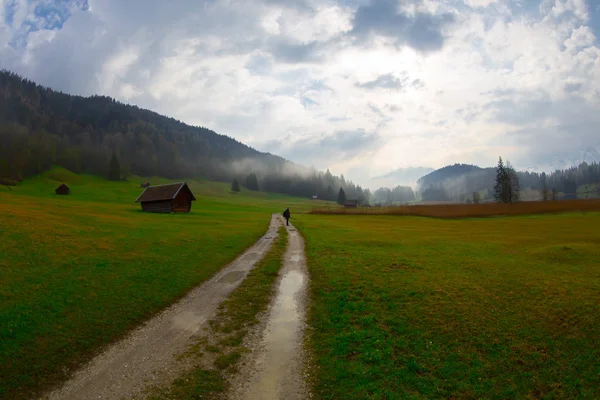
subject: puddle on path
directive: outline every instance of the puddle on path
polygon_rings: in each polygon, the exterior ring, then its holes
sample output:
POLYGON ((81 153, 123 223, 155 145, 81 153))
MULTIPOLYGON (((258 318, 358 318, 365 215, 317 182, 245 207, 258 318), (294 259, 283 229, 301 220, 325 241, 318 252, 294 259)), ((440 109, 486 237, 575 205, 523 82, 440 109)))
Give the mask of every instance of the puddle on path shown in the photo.
POLYGON ((187 331, 191 333, 195 333, 206 319, 205 317, 196 314, 192 312, 183 312, 183 313, 175 315, 172 320, 174 327, 180 330, 187 331))
POLYGON ((234 283, 244 278, 245 273, 242 271, 233 271, 226 274, 217 281, 220 283, 234 283))
POLYGON ((303 364, 302 353, 305 312, 305 294, 307 283, 307 277, 304 266, 303 247, 302 238, 298 235, 290 232, 290 244, 277 291, 254 363, 253 373, 241 395, 233 398, 254 399, 290 399, 303 398, 304 388, 302 373, 303 364))
POLYGON ((256 253, 250 253, 245 255, 239 260, 242 261, 254 261, 258 259, 259 255, 256 253))

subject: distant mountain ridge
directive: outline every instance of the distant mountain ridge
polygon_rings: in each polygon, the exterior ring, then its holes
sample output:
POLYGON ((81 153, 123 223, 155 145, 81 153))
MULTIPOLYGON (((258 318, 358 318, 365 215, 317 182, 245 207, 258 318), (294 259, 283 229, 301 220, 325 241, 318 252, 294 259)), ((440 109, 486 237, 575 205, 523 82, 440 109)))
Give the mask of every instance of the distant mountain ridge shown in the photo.
POLYGON ((457 178, 464 175, 475 172, 484 170, 485 169, 475 165, 467 164, 456 163, 456 164, 447 166, 433 171, 422 177, 416 182, 421 186, 428 186, 447 179, 453 178, 457 178))
MULTIPOLYGON (((496 172, 496 167, 483 168, 475 165, 465 164, 454 164, 436 170, 422 177, 418 182, 418 191, 423 201, 465 201, 473 196, 474 191, 480 193, 481 198, 489 201, 493 200, 493 189, 496 172)), ((528 200, 538 199, 545 186, 547 190, 555 189, 565 198, 577 198, 578 186, 589 184, 600 184, 600 166, 597 162, 583 162, 576 166, 561 170, 557 170, 549 174, 526 171, 517 171, 523 199, 528 200)))
POLYGON ((434 168, 426 167, 408 167, 404 168, 399 168, 392 171, 374 179, 396 179, 400 185, 413 183, 418 181, 421 177, 434 171, 434 168))

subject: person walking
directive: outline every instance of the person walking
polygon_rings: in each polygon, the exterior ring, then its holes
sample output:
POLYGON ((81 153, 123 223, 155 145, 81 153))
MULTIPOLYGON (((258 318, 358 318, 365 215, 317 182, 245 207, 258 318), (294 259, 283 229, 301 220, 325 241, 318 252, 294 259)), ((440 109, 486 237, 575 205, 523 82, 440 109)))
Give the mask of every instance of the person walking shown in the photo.
POLYGON ((285 208, 287 209, 283 212, 283 215, 286 220, 286 226, 289 226, 289 220, 291 217, 291 216, 289 208, 285 208))

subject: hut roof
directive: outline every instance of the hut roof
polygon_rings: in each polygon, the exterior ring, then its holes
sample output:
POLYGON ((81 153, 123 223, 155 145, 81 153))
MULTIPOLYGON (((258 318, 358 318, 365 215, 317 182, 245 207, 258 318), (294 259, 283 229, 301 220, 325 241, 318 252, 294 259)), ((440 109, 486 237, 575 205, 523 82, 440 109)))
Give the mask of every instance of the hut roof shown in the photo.
POLYGON ((346 206, 357 206, 358 204, 358 200, 347 200, 345 203, 346 206))
POLYGON ((175 199, 181 190, 185 188, 189 191, 192 197, 192 200, 197 200, 194 196, 188 186, 185 182, 180 182, 178 183, 150 186, 145 189, 135 202, 147 202, 158 201, 171 200, 175 199))
POLYGON ((64 184, 59 185, 56 189, 56 190, 60 189, 64 189, 63 188, 68 190, 69 189, 67 185, 63 183, 64 184))

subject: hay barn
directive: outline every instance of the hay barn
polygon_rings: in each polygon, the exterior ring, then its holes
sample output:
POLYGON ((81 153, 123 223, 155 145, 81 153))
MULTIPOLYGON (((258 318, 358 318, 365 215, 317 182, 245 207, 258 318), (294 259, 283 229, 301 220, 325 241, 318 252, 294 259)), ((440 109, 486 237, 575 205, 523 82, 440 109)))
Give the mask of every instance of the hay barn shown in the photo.
POLYGON ((60 195, 66 195, 70 194, 70 189, 66 184, 62 184, 55 189, 55 194, 60 195))
POLYGON ((358 200, 347 200, 344 205, 344 207, 349 208, 357 208, 358 206, 358 200))
POLYGON ((185 182, 178 183, 152 186, 147 187, 137 199, 135 203, 141 203, 142 210, 146 212, 168 213, 179 212, 191 212, 191 202, 197 200, 185 182))

